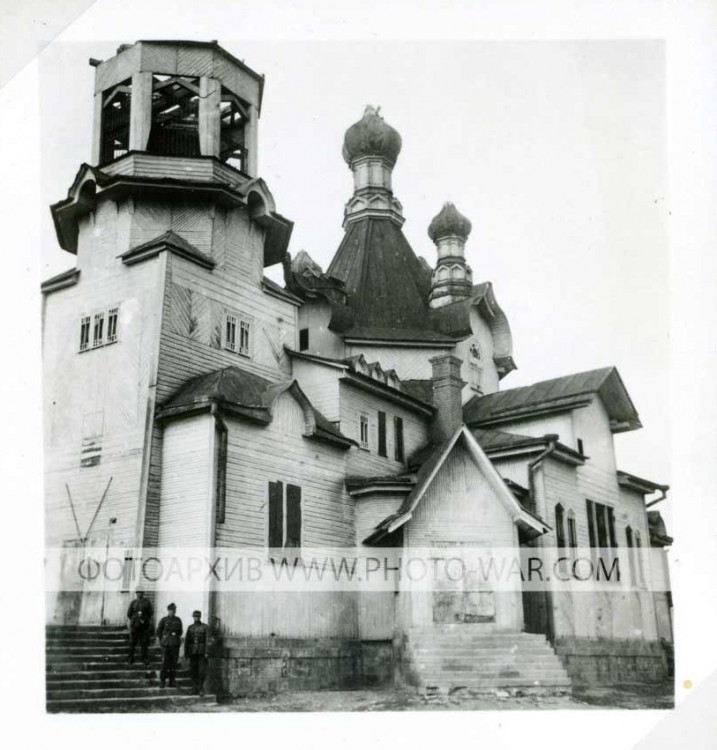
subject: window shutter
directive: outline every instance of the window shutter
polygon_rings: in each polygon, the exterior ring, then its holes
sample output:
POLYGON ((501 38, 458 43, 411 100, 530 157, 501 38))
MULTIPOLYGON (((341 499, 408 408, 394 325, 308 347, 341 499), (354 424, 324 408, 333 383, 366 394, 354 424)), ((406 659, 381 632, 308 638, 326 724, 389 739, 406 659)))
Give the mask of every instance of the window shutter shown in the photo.
POLYGON ((591 500, 586 500, 586 505, 588 521, 589 543, 591 548, 594 548, 596 545, 596 539, 594 519, 593 508, 593 504, 591 500))
POLYGON ((386 413, 379 410, 378 415, 378 454, 381 456, 387 456, 386 425, 386 413))
POLYGON ((565 546, 564 511, 562 505, 558 504, 555 508, 555 519, 556 529, 557 547, 563 549, 565 546))
POLYGON ((301 488, 294 485, 288 484, 286 501, 287 515, 286 546, 290 548, 301 548, 301 488))
POLYGON ((615 528, 614 517, 614 511, 612 507, 608 506, 607 510, 608 530, 610 547, 614 549, 618 546, 617 544, 615 528))
POLYGON ((395 461, 404 462, 404 452, 403 419, 400 417, 394 417, 395 439, 395 461))
POLYGON ((281 482, 269 482, 269 547, 279 549, 283 548, 283 486, 281 482))

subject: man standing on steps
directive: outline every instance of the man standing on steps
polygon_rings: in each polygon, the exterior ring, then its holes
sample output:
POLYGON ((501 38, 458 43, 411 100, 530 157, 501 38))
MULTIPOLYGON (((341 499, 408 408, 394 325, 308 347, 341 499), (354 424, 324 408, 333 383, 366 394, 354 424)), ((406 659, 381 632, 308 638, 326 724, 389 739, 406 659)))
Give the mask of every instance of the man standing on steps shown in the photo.
POLYGON ((127 618, 129 622, 129 635, 130 639, 129 648, 128 663, 133 664, 137 642, 140 642, 142 660, 146 666, 149 662, 148 650, 151 628, 151 621, 153 614, 153 608, 149 599, 145 598, 143 590, 136 590, 136 597, 130 604, 127 613, 127 618))
POLYGON ((193 624, 189 626, 186 633, 184 655, 190 661, 190 671, 194 694, 204 695, 204 684, 207 666, 209 643, 209 626, 201 622, 201 612, 197 609, 193 614, 193 624))
POLYGON ((174 687, 183 627, 181 619, 176 616, 176 606, 173 602, 167 606, 168 614, 159 621, 156 634, 160 642, 161 652, 160 687, 164 689, 167 678, 170 687, 174 687))

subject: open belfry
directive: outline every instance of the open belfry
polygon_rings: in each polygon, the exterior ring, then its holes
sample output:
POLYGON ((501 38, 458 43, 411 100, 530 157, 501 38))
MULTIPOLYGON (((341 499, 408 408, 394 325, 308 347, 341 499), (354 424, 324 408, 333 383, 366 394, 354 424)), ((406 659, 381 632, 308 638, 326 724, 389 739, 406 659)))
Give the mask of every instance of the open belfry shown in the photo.
POLYGON ((672 541, 653 502, 666 498, 667 486, 624 472, 616 465, 613 435, 641 428, 637 411, 615 366, 513 388, 503 384, 515 367, 510 326, 493 288, 466 259, 480 256, 480 237, 450 201, 422 220, 435 247, 434 267, 415 254, 403 233, 403 207, 391 188, 402 138, 371 105, 346 132, 342 154, 354 180, 343 218, 344 236, 325 272, 305 251, 290 255, 291 221, 282 215, 258 169, 258 131, 265 79, 214 42, 138 41, 95 65, 94 124, 90 163, 81 164, 65 198, 51 207, 59 245, 77 258, 73 268, 43 283, 46 547, 61 552, 49 575, 47 600, 48 710, 89 710, 132 702, 191 702, 181 670, 175 688, 159 688, 153 669, 125 664, 125 618, 136 589, 143 587, 158 621, 172 602, 186 626, 197 609, 213 634, 208 678, 212 697, 319 688, 413 686, 425 690, 561 692, 579 684, 664 681, 672 665, 672 609, 665 551, 672 541), (251 552, 271 581, 279 565, 309 570, 313 550, 345 550, 346 558, 390 559, 394 585, 378 590, 367 585, 228 590, 213 580, 193 590, 147 572, 143 550, 205 550, 207 555, 251 552), (546 578, 534 589, 519 574, 499 585, 465 574, 458 583, 444 568, 421 585, 397 573, 398 560, 428 549, 456 558, 464 551, 535 553, 557 550, 566 566, 606 550, 620 559, 621 577, 592 587, 546 578), (121 550, 121 572, 87 577, 82 586, 63 588, 63 577, 86 561, 89 552, 121 550), (283 266, 283 286, 268 279, 265 268, 283 266))

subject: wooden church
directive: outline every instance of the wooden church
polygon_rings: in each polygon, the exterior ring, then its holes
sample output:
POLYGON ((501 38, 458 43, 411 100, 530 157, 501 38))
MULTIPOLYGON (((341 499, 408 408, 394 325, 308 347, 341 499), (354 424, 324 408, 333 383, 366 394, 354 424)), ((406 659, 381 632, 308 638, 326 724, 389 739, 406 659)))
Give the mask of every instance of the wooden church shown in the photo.
MULTIPOLYGON (((149 589, 158 618, 171 599, 187 625, 197 607, 216 633, 212 670, 217 690, 233 695, 262 690, 405 684, 426 688, 567 690, 573 684, 665 679, 670 664, 671 607, 664 551, 672 542, 650 498, 664 499, 668 487, 620 471, 615 461, 614 434, 641 428, 637 411, 617 370, 613 366, 510 389, 502 384, 514 368, 510 326, 490 282, 474 278, 464 254, 472 223, 448 202, 426 227, 437 251, 434 268, 416 256, 401 230, 405 218, 390 181, 402 147, 400 135, 371 107, 346 131, 342 155, 353 177, 353 192, 345 207, 343 240, 325 272, 306 253, 288 254, 293 223, 279 213, 269 188, 257 172, 257 134, 265 79, 214 42, 140 41, 95 64, 93 152, 52 212, 60 247, 77 257, 75 267, 43 283, 46 528, 46 547, 62 550, 62 568, 78 563, 87 549, 120 549, 129 561, 146 549, 253 550, 269 569, 283 552, 299 566, 313 548, 360 551, 368 555, 415 550, 559 550, 567 560, 607 548, 622 559, 622 579, 588 590, 552 582, 532 591, 518 578, 496 589, 469 578, 447 589, 437 578, 417 591, 402 579, 389 590, 246 591, 149 589), (283 264, 283 286, 266 278, 264 268, 283 264), (646 583, 658 565, 664 581, 659 591, 646 583)), ((138 581, 127 575, 86 582, 84 589, 47 593, 48 625, 121 626, 138 581)))

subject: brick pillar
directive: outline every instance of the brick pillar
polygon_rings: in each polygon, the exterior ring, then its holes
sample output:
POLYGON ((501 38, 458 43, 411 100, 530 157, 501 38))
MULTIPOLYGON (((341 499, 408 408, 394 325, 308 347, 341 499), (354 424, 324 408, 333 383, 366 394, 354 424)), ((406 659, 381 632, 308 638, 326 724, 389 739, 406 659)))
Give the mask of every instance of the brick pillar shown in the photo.
POLYGON ((432 383, 434 403, 437 409, 432 426, 432 436, 435 441, 441 441, 451 436, 463 422, 463 416, 461 392, 466 383, 459 377, 462 360, 451 354, 445 354, 434 357, 429 360, 432 366, 432 383))

